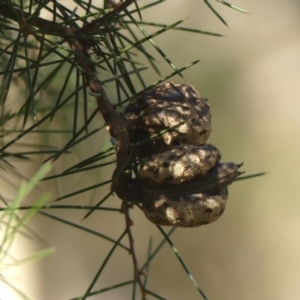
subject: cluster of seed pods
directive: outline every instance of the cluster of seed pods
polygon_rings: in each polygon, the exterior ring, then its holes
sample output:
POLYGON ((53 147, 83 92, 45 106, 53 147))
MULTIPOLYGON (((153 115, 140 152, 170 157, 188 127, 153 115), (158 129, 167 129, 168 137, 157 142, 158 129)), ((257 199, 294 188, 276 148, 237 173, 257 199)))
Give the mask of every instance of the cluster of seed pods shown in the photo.
POLYGON ((194 227, 213 222, 221 216, 225 209, 228 195, 228 186, 237 176, 241 174, 238 170, 241 165, 233 163, 221 163, 221 152, 214 146, 207 143, 211 130, 211 116, 209 103, 191 85, 168 82, 154 87, 137 97, 125 108, 123 116, 128 123, 129 138, 134 146, 135 155, 140 159, 139 174, 134 192, 129 193, 128 201, 138 201, 142 203, 142 208, 147 218, 152 222, 158 225, 165 225, 185 227, 194 227))

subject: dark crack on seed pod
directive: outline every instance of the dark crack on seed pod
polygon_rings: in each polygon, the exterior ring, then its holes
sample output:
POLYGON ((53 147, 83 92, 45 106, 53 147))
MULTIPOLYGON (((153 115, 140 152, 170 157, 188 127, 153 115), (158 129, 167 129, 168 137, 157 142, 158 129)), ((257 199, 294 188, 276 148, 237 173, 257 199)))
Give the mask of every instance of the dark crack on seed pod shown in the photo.
POLYGON ((208 192, 217 188, 221 188, 230 185, 241 173, 238 169, 242 166, 237 164, 231 163, 218 163, 210 169, 208 173, 203 176, 202 175, 198 175, 192 178, 192 179, 181 184, 174 184, 166 183, 160 184, 156 182, 145 180, 143 177, 140 181, 140 185, 141 191, 147 190, 154 194, 158 195, 163 194, 172 196, 172 195, 197 193, 208 192))

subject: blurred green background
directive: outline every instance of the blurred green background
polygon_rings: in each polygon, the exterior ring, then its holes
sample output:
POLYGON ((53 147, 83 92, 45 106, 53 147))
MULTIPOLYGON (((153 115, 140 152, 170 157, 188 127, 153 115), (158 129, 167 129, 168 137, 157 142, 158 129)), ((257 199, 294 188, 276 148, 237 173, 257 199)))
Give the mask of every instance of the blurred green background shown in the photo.
MULTIPOLYGON (((224 26, 212 13, 201 0, 168 1, 147 11, 143 16, 144 20, 160 23, 170 23, 189 17, 181 26, 221 33, 225 37, 213 37, 175 31, 170 31, 154 39, 178 68, 198 59, 202 61, 184 73, 186 82, 195 86, 203 96, 209 98, 213 116, 213 129, 210 141, 221 150, 223 161, 243 162, 246 174, 268 171, 265 176, 237 182, 230 186, 227 208, 223 216, 215 223, 197 228, 179 229, 171 237, 189 268, 209 298, 215 300, 245 300, 262 299, 279 300, 300 298, 299 272, 300 268, 300 191, 298 187, 300 172, 299 138, 300 132, 299 102, 300 98, 300 2, 295 0, 275 1, 267 0, 263 1, 235 0, 234 4, 248 11, 250 15, 239 13, 215 2, 214 6, 228 23, 229 27, 224 26)), ((46 218, 39 215, 30 226, 57 250, 55 255, 40 262, 22 266, 11 274, 34 299, 52 300, 69 299, 85 292, 112 245, 101 239, 46 218)), ((167 244, 153 262, 149 274, 149 287, 168 299, 202 299, 167 244)), ((105 169, 106 174, 93 171, 43 184, 41 189, 50 190, 54 198, 110 178, 113 167, 105 169)), ((118 249, 95 287, 100 288, 132 278, 132 259, 126 251, 118 249)), ((141 262, 146 258, 149 236, 153 236, 153 243, 157 244, 162 238, 155 226, 149 222, 136 207, 132 212, 137 253, 141 262)), ((96 229, 114 238, 118 238, 124 227, 124 215, 101 212, 96 212, 79 224, 96 229)), ((56 166, 55 174, 87 156, 97 153, 110 144, 108 136, 100 135, 76 147, 76 154, 64 157, 56 166)), ((97 203, 109 190, 109 185, 64 201, 63 203, 97 203)), ((97 299, 130 299, 131 287, 125 287, 93 298, 97 299)), ((38 250, 43 247, 23 236, 14 251, 28 253, 38 250)), ((83 216, 81 211, 56 211, 55 214, 79 223, 83 216)), ((158 56, 163 77, 173 70, 158 56)), ((158 76, 149 70, 146 79, 148 84, 159 80, 158 76)), ((119 207, 121 202, 115 197, 111 197, 105 205, 119 207)), ((62 115, 61 122, 57 121, 56 128, 64 126, 69 119, 62 115)), ((64 136, 48 142, 64 145, 64 136)), ((178 76, 171 80, 184 83, 183 79, 178 76)), ((114 93, 109 85, 108 93, 113 99, 114 93)), ((99 117, 99 123, 94 122, 95 128, 103 123, 99 117)), ((15 299, 8 296, 2 300, 15 299)), ((150 1, 139 1, 140 5, 150 1)))

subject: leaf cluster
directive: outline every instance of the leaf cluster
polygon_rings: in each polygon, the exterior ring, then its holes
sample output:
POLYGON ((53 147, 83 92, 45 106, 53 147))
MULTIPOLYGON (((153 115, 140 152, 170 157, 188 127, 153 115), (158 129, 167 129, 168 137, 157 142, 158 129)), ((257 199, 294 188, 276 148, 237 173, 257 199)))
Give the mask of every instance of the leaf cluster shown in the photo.
MULTIPOLYGON (((0 220, 5 220, 9 211, 8 221, 2 222, 8 230, 13 219, 17 220, 17 210, 25 210, 29 214, 38 212, 44 216, 111 242, 113 245, 85 293, 75 299, 82 299, 127 285, 132 285, 132 299, 136 298, 137 284, 144 300, 149 294, 158 299, 166 299, 147 288, 147 277, 151 261, 166 242, 170 245, 182 266, 203 298, 208 299, 191 274, 170 238, 175 229, 166 233, 162 228, 158 228, 164 238, 155 250, 150 239, 149 243, 148 260, 140 267, 136 258, 129 214, 130 207, 126 206, 119 209, 102 206, 116 189, 122 190, 128 182, 126 170, 131 154, 124 124, 119 113, 128 101, 154 86, 176 75, 183 77, 183 72, 199 61, 195 61, 178 67, 155 41, 156 37, 170 30, 215 36, 221 36, 220 34, 181 26, 184 20, 177 21, 172 24, 162 24, 143 20, 147 10, 161 4, 163 0, 153 1, 145 5, 140 1, 128 0, 117 2, 110 0, 105 0, 102 7, 91 0, 74 0, 76 6, 73 10, 58 1, 48 0, 21 1, 0 0, 0 104, 1 108, 0 125, 0 166, 2 170, 20 178, 26 178, 15 166, 21 161, 31 164, 43 157, 42 162, 54 162, 72 154, 77 146, 92 139, 107 128, 115 142, 98 153, 76 162, 63 171, 44 177, 42 181, 57 180, 79 173, 98 169, 105 173, 104 168, 118 163, 114 178, 59 196, 57 202, 108 184, 113 184, 112 189, 95 206, 81 205, 37 202, 34 206, 21 205, 18 196, 15 201, 7 201, 2 197, 4 214, 0 220), (95 211, 107 210, 116 213, 124 212, 126 220, 126 227, 117 240, 79 224, 66 220, 48 212, 52 209, 78 209, 86 212, 84 219, 95 211), (133 261, 133 279, 96 291, 92 290, 117 247, 131 252, 133 261), (51 139, 63 135, 64 146, 57 146, 53 143, 45 144, 37 144, 30 138, 39 134, 51 139), (145 71, 149 69, 156 73, 159 79, 151 85, 147 84, 144 77, 145 71), (66 114, 71 117, 68 126, 58 128, 53 125, 58 118, 66 114), (157 60, 157 56, 166 62, 170 69, 170 74, 162 77, 157 60), (94 128, 93 124, 98 121, 100 111, 103 123, 94 128), (126 235, 129 239, 129 247, 122 242, 126 235)), ((225 21, 208 0, 203 0, 209 9, 226 25, 225 21)), ((224 1, 216 1, 238 11, 244 11, 224 1)), ((3 245, 2 254, 8 255, 8 250, 3 245)), ((21 226, 15 225, 13 231, 17 232, 21 226)), ((23 199, 24 187, 19 190, 23 199)), ((12 233, 5 235, 11 237, 12 233)))

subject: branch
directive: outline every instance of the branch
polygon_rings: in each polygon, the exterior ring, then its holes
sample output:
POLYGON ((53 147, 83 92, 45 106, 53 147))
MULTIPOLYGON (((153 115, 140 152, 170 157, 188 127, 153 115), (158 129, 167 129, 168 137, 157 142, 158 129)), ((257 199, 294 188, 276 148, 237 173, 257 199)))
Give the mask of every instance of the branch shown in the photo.
POLYGON ((141 290, 142 296, 142 300, 146 300, 146 296, 148 293, 145 288, 142 279, 143 273, 140 269, 138 265, 138 262, 134 246, 134 240, 133 235, 131 229, 132 224, 133 226, 133 221, 131 220, 129 212, 130 212, 130 205, 127 201, 123 201, 122 206, 122 211, 124 212, 126 225, 127 234, 129 239, 130 254, 131 254, 133 262, 134 269, 135 280, 139 285, 141 290))

